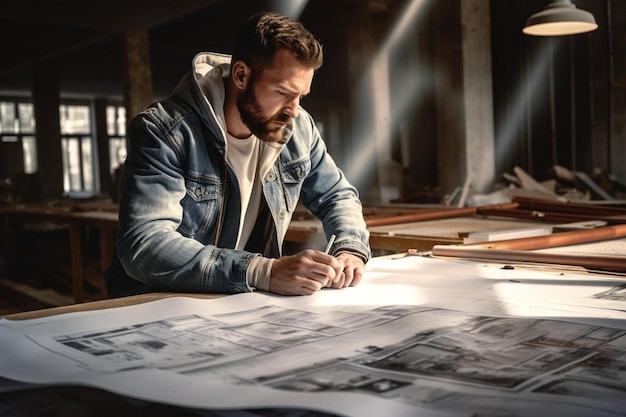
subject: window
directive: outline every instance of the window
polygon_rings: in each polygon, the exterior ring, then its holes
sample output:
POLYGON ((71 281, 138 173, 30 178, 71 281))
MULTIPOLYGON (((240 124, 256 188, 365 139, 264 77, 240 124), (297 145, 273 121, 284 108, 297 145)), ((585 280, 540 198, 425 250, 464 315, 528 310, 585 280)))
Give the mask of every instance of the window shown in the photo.
MULTIPOLYGON (((97 156, 91 103, 74 101, 61 104, 59 108, 63 174, 63 193, 75 196, 91 196, 99 191, 97 156)), ((18 161, 0 170, 10 175, 21 172, 28 174, 38 172, 38 161, 36 141, 36 127, 33 104, 19 99, 3 98, 0 102, 0 146, 3 146, 4 158, 9 161, 18 161), (18 158, 10 159, 19 154, 23 161, 18 158)), ((126 125, 125 110, 123 106, 107 105, 106 110, 107 136, 110 155, 109 166, 100 169, 109 170, 111 174, 126 160, 126 125)))
POLYGON ((108 137, 110 166, 109 167, 111 174, 124 163, 126 156, 126 141, 125 137, 126 133, 125 129, 126 125, 125 108, 121 106, 107 106, 106 109, 107 133, 108 137))
POLYGON ((83 193, 92 194, 96 192, 95 177, 94 151, 91 124, 91 112, 89 105, 69 105, 61 104, 60 109, 60 125, 62 145, 63 167, 63 186, 65 193, 83 193))
POLYGON ((0 142, 5 143, 21 143, 23 158, 23 162, 24 172, 28 174, 36 172, 38 168, 37 163, 36 143, 35 138, 35 122, 34 118, 33 105, 27 102, 11 101, 0 101, 0 142))

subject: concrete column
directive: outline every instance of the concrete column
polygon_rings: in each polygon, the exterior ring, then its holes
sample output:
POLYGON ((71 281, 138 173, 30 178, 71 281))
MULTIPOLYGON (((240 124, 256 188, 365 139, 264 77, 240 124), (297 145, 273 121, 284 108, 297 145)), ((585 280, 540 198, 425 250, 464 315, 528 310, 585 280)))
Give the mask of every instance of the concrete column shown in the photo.
POLYGON ((146 29, 128 30, 125 39, 124 74, 124 102, 126 110, 127 120, 129 120, 153 102, 151 67, 148 32, 146 29))
POLYGON ((387 202, 399 196, 402 182, 402 167, 391 159, 391 114, 389 83, 389 59, 387 50, 377 51, 377 43, 373 36, 375 31, 371 22, 370 5, 366 1, 353 14, 353 21, 348 23, 352 27, 359 27, 358 31, 349 31, 348 36, 349 78, 352 82, 351 86, 351 101, 353 133, 352 138, 352 147, 355 151, 347 173, 363 193, 362 199, 367 202, 387 202))
POLYGON ((443 194, 452 192, 455 188, 464 184, 468 177, 471 185, 470 192, 479 193, 490 191, 494 178, 495 167, 494 154, 493 101, 491 83, 489 0, 450 0, 445 2, 435 2, 435 31, 436 97, 438 145, 439 185, 443 194))
POLYGON ((490 192, 494 182, 495 165, 492 79, 491 44, 490 13, 489 0, 462 0, 461 5, 462 39, 463 44, 464 104, 466 116, 466 144, 468 165, 467 169, 470 176, 473 192, 490 192))
POLYGON ((60 104, 60 91, 56 63, 52 61, 36 63, 33 68, 33 76, 32 91, 34 110, 34 115, 36 122, 36 143, 38 159, 38 170, 37 175, 42 199, 53 199, 63 197, 63 171, 59 108, 60 104))

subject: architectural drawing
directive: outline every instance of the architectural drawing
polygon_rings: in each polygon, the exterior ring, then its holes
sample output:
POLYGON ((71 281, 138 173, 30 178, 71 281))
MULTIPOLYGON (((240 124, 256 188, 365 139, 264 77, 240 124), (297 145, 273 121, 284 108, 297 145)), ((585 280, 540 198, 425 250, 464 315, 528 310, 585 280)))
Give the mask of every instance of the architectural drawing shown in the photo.
POLYGON ((453 311, 413 306, 386 306, 356 313, 334 312, 322 314, 273 306, 208 317, 192 315, 85 333, 58 335, 54 341, 81 354, 75 357, 88 367, 119 371, 141 367, 162 369, 184 374, 214 376, 217 372, 227 383, 251 385, 258 384, 278 390, 298 392, 339 392, 364 394, 402 402, 418 407, 461 412, 469 408, 479 413, 490 413, 503 408, 514 414, 542 402, 567 402, 589 412, 626 413, 626 331, 622 330, 556 320, 475 316, 453 311), (295 348, 316 345, 318 349, 330 351, 349 337, 355 348, 350 356, 331 357, 319 362, 296 361, 294 366, 272 373, 271 354, 289 355, 295 348), (392 336, 399 328, 406 337, 396 341, 392 336))
POLYGON ((208 410, 253 409, 309 410, 351 417, 390 415, 397 417, 430 417, 484 415, 502 417, 538 416, 597 417, 626 416, 626 315, 623 280, 554 272, 502 270, 457 262, 444 263, 418 256, 383 262, 374 260, 368 264, 367 277, 359 286, 338 291, 321 291, 310 297, 283 297, 260 293, 241 294, 213 300, 173 297, 138 305, 18 321, 0 320, 0 377, 25 383, 47 385, 71 384, 94 387, 136 399, 208 410))

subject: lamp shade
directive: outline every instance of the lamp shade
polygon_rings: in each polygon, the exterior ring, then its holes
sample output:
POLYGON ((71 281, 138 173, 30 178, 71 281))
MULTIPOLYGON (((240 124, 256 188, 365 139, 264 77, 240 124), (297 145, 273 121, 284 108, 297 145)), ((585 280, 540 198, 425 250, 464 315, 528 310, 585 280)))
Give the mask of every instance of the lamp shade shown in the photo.
POLYGON ((532 15, 528 20, 523 30, 524 34, 539 36, 551 36, 568 35, 589 32, 595 30, 598 26, 593 15, 586 11, 578 9, 570 0, 556 0, 551 3, 543 10, 532 15))

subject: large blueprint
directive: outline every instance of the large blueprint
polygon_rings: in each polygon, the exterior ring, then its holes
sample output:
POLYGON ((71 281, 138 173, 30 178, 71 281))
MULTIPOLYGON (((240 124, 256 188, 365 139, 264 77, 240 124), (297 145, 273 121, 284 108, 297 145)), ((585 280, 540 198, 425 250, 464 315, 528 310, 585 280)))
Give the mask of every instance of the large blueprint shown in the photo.
POLYGON ((600 416, 626 415, 626 281, 620 276, 506 267, 414 257, 395 259, 373 259, 368 265, 364 280, 358 287, 339 290, 326 289, 312 296, 288 297, 251 293, 210 300, 176 297, 129 307, 68 314, 32 320, 0 322, 0 376, 16 381, 38 384, 75 384, 96 387, 134 398, 201 409, 306 408, 346 416, 411 416, 468 415, 521 416, 525 415, 600 416))

